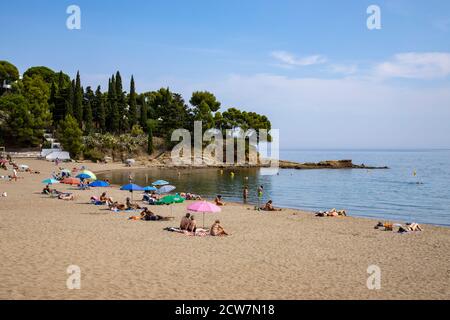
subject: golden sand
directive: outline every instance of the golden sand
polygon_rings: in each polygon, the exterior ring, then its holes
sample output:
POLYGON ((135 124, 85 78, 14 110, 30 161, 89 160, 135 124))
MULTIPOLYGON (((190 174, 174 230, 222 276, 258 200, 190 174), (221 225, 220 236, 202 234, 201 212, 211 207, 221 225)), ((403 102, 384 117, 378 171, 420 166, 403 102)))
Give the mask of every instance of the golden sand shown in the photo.
MULTIPOLYGON (((205 216, 209 226, 217 217, 232 235, 228 237, 195 237, 164 231, 164 227, 177 226, 186 209, 186 204, 152 207, 157 214, 176 216, 175 222, 148 222, 127 220, 131 213, 115 213, 88 203, 91 195, 99 195, 104 189, 115 199, 123 202, 128 193, 114 188, 100 188, 83 191, 72 191, 76 197, 75 202, 53 199, 40 193, 43 187, 41 181, 57 168, 52 163, 36 160, 20 160, 17 164, 27 164, 34 170, 40 170, 41 174, 20 173, 21 178, 16 182, 0 181, 0 193, 7 192, 8 196, 0 198, 0 299, 450 299, 450 228, 426 226, 423 232, 401 234, 373 229, 376 221, 359 218, 319 218, 310 213, 287 209, 281 212, 263 213, 248 209, 252 206, 230 204, 224 207, 221 213, 205 216), (81 288, 70 290, 66 286, 68 265, 78 265, 81 270, 81 288), (369 290, 367 286, 367 267, 377 265, 381 271, 381 289, 369 290)), ((121 168, 120 164, 88 164, 90 170, 97 171, 121 168)), ((56 189, 63 191, 73 187, 55 184, 56 189)), ((198 221, 202 223, 201 215, 197 215, 198 221)))

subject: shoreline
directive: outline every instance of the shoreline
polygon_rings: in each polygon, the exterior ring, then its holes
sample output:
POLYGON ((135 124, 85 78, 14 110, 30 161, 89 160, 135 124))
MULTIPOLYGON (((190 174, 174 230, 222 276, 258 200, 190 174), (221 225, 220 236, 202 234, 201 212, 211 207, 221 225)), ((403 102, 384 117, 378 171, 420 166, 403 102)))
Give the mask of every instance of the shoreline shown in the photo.
MULTIPOLYGON (((165 227, 176 226, 186 211, 186 203, 167 206, 148 206, 158 214, 176 217, 173 222, 128 221, 128 217, 137 213, 114 213, 102 207, 88 204, 89 197, 104 191, 121 202, 129 194, 116 188, 93 188, 87 191, 79 191, 65 185, 53 185, 57 190, 74 192, 75 201, 54 200, 39 193, 43 186, 41 181, 57 168, 53 164, 38 160, 20 160, 42 174, 20 173, 18 182, 0 181, 0 192, 7 191, 8 197, 0 199, 0 260, 0 299, 267 299, 450 299, 450 289, 448 285, 448 263, 450 256, 450 228, 425 224, 424 231, 408 234, 374 230, 375 220, 356 217, 334 218, 319 218, 306 211, 289 209, 278 212, 266 212, 251 210, 253 206, 240 203, 227 203, 220 213, 205 216, 207 227, 217 218, 231 235, 227 237, 191 237, 165 231, 165 227), (69 290, 66 286, 67 274, 66 270, 69 265, 80 265, 82 275, 81 290, 69 290), (366 285, 367 269, 371 265, 379 265, 382 273, 382 290, 369 290, 366 285), (189 277, 182 271, 189 270, 189 277)), ((120 165, 86 164, 93 171, 122 169, 120 165)), ((198 223, 202 225, 202 215, 197 213, 198 223)), ((75 164, 61 165, 71 169, 75 164)))

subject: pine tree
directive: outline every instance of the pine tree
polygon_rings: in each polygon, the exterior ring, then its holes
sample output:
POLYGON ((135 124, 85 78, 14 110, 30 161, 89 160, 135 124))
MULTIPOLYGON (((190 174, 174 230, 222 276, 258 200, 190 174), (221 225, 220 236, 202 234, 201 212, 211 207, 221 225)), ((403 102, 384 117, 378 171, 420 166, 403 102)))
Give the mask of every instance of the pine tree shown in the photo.
POLYGON ((136 124, 137 124, 138 120, 137 111, 137 105, 136 98, 135 85, 133 76, 131 77, 130 88, 129 107, 129 126, 131 127, 136 124))
POLYGON ((82 125, 83 117, 83 90, 81 86, 80 76, 78 70, 76 77, 75 87, 74 94, 74 98, 73 113, 78 122, 81 128, 82 125))

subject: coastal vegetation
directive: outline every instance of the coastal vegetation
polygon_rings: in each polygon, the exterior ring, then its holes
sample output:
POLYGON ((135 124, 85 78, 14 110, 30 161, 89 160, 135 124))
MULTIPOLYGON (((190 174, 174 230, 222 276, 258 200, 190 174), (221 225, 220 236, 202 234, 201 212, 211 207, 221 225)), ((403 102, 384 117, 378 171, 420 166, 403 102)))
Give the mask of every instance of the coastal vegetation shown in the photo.
POLYGON ((194 121, 202 121, 202 130, 217 129, 225 135, 227 129, 271 129, 271 123, 265 115, 244 111, 234 107, 220 111, 222 105, 213 93, 206 91, 193 92, 187 104, 181 94, 173 92, 168 88, 140 93, 136 92, 135 79, 131 77, 127 93, 119 70, 109 78, 106 90, 102 89, 100 85, 95 88, 83 85, 78 71, 74 79, 62 71, 56 72, 45 66, 32 67, 25 71, 20 79, 18 68, 9 62, 0 60, 0 143, 12 147, 45 147, 43 136, 45 132, 53 132, 65 150, 70 151, 72 157, 99 160, 105 156, 118 157, 122 158, 138 154, 151 154, 172 147, 175 143, 170 141, 173 130, 183 128, 193 132, 194 121))

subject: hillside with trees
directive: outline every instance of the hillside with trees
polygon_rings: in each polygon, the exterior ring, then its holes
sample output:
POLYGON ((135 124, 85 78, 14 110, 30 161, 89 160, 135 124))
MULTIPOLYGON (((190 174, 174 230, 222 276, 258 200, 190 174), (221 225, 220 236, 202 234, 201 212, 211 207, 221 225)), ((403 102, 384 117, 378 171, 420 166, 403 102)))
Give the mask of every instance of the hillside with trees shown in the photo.
POLYGON ((233 107, 221 112, 221 104, 212 92, 204 91, 193 92, 187 104, 181 94, 173 92, 167 87, 160 90, 137 93, 133 75, 128 83, 124 84, 119 70, 109 78, 107 88, 83 86, 79 71, 73 79, 62 71, 56 72, 45 66, 35 66, 26 70, 20 79, 18 69, 12 64, 6 61, 0 61, 0 144, 8 147, 29 148, 47 147, 43 138, 45 132, 54 133, 61 143, 64 149, 70 152, 72 157, 99 160, 106 156, 110 156, 118 160, 129 156, 154 154, 172 147, 174 143, 170 141, 173 130, 183 128, 193 132, 194 121, 203 121, 203 130, 218 129, 225 135, 225 130, 239 128, 246 129, 271 129, 271 123, 267 117, 254 112, 246 112, 233 107))

